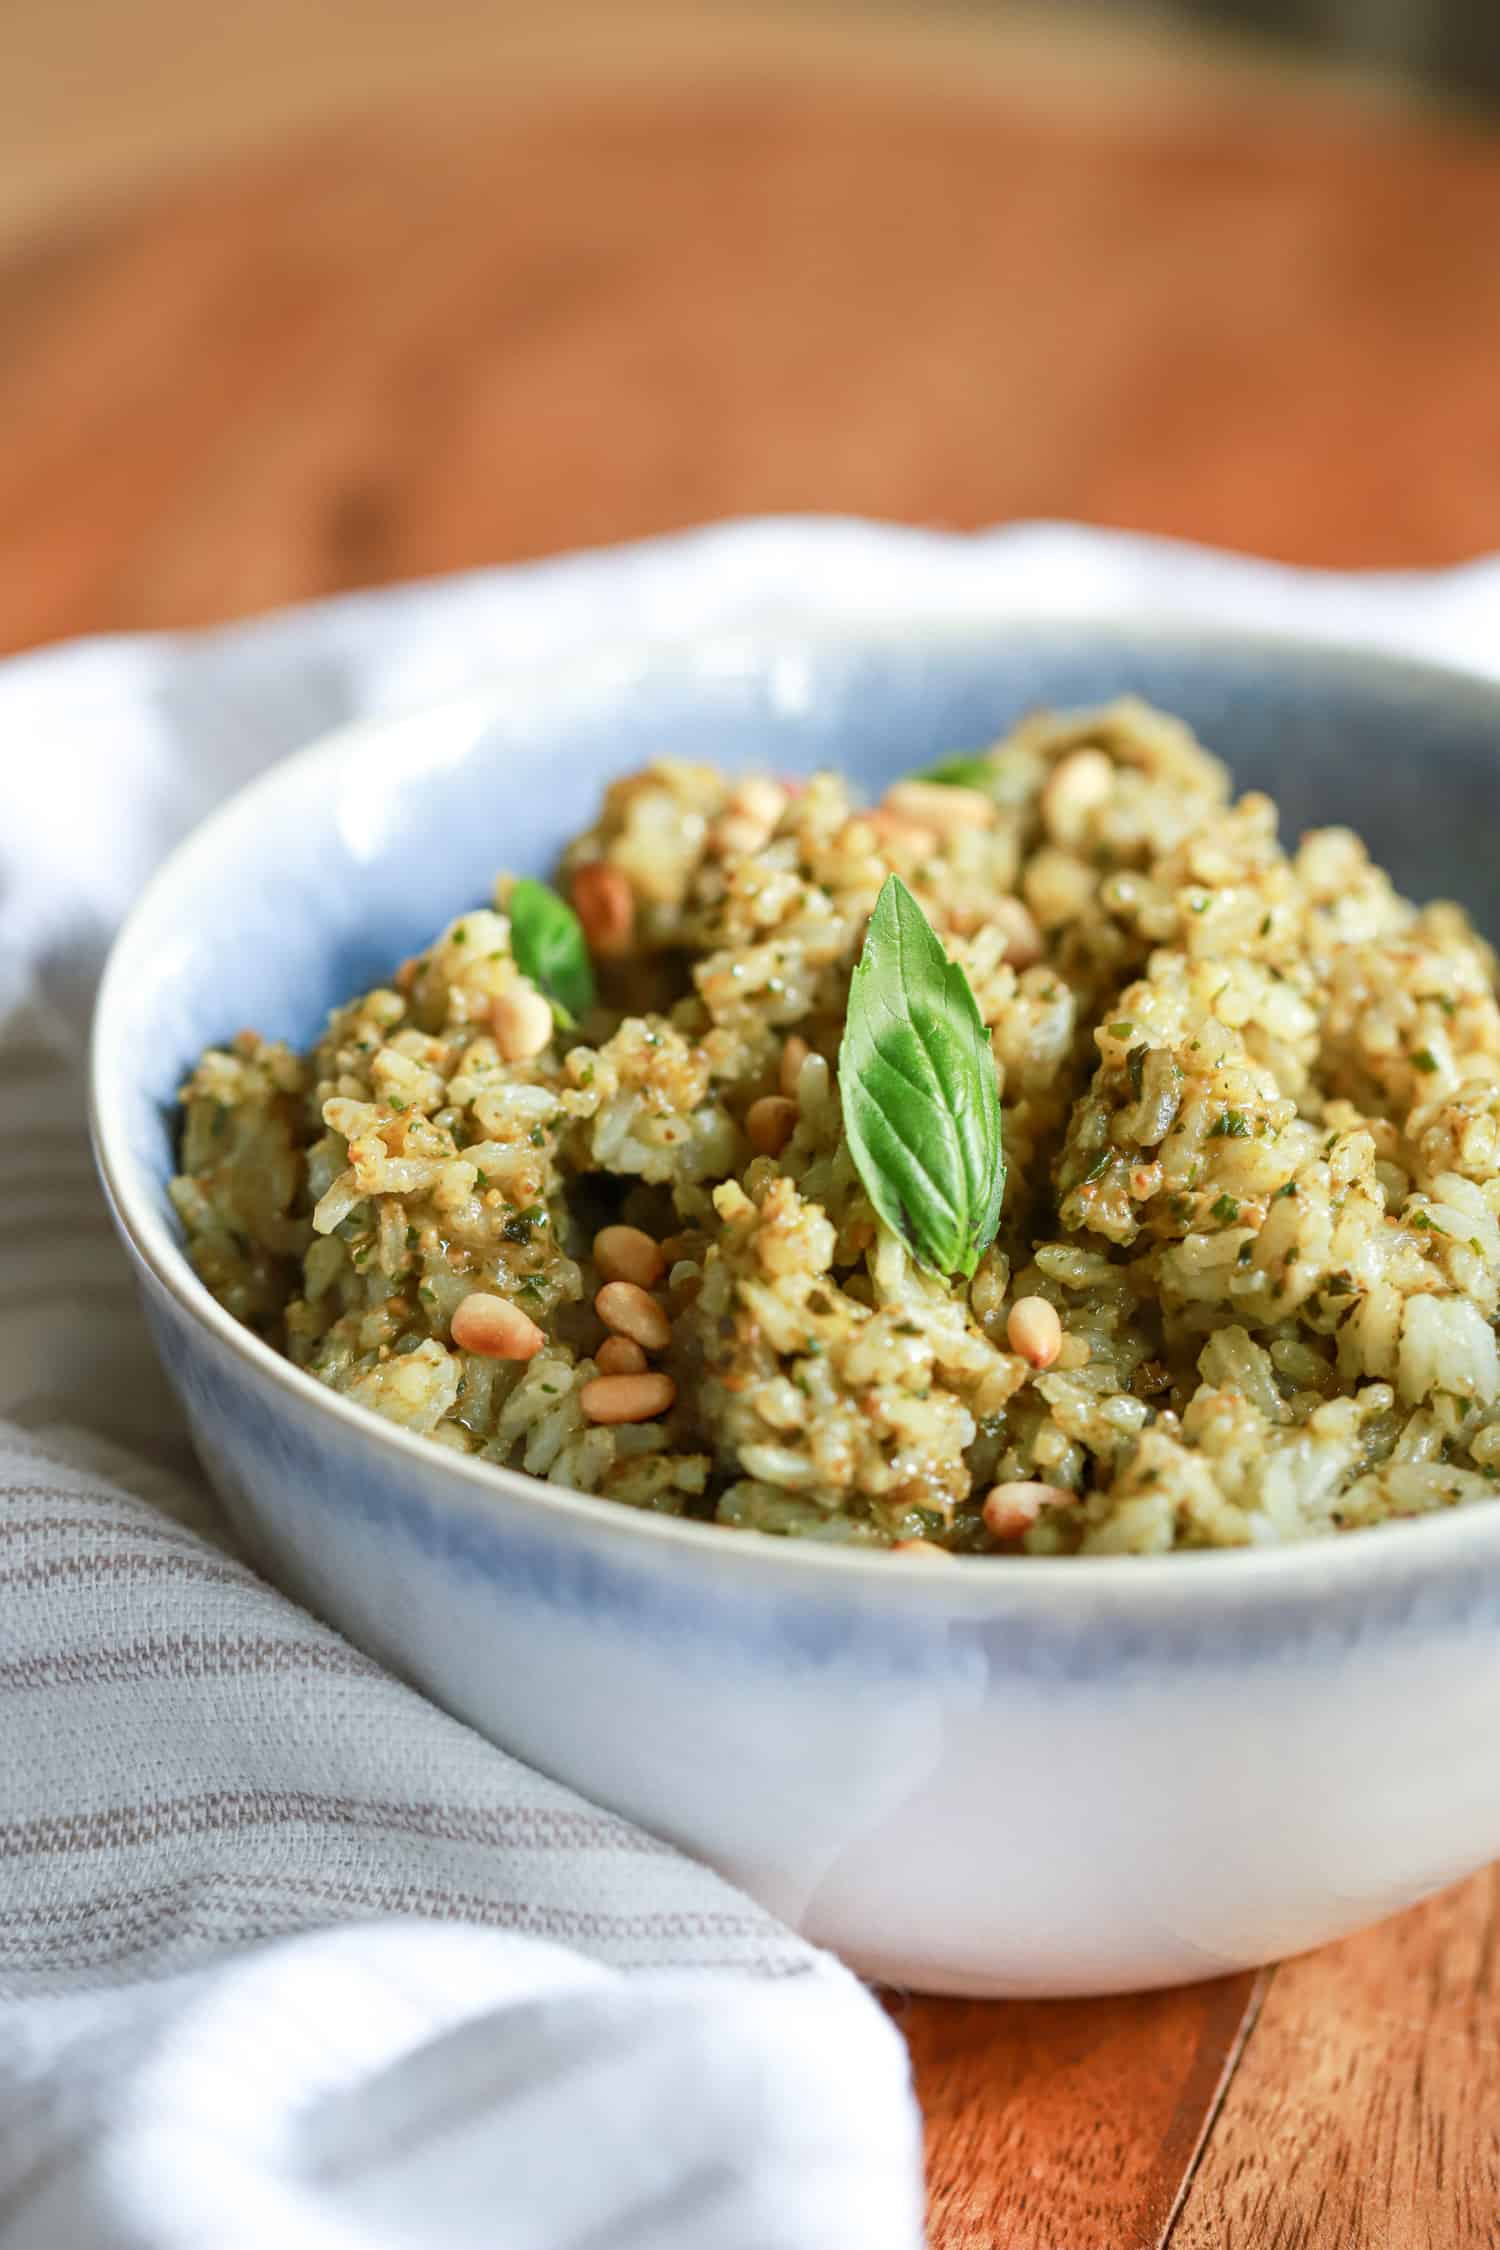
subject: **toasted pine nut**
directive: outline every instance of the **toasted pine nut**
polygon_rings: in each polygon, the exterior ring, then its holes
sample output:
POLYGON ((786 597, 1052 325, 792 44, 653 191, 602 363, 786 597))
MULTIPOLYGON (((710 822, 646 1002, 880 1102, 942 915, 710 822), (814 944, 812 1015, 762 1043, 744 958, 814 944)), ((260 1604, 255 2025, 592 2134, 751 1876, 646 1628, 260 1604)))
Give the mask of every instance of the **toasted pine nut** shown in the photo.
POLYGON ((671 1339, 671 1325, 667 1313, 658 1301, 636 1284, 620 1280, 608 1283, 597 1292, 594 1302, 596 1311, 607 1328, 631 1339, 647 1352, 663 1350, 671 1339))
POLYGON ((643 1373, 647 1368, 647 1356, 638 1343, 625 1336, 611 1334, 594 1355, 601 1376, 619 1376, 643 1373))
POLYGON ((1003 1539, 1019 1537, 1033 1525, 1044 1508, 1069 1504, 1075 1496, 1066 1489, 1039 1482, 1017 1481, 995 1485, 986 1496, 982 1508, 984 1524, 993 1536, 1003 1539))
POLYGON ((933 1542, 921 1539, 907 1539, 892 1542, 890 1553, 947 1561, 954 1559, 947 1550, 933 1542))
POLYGON ((898 782, 887 791, 884 803, 894 814, 927 826, 947 837, 964 828, 992 826, 998 813, 995 804, 984 792, 966 787, 911 780, 898 782))
POLYGON ((1046 828, 1054 840, 1068 847, 1081 841, 1088 814, 1106 800, 1113 790, 1116 769, 1110 758, 1099 748, 1080 748, 1061 759, 1041 791, 1040 807, 1046 828))
POLYGON ((647 1290, 659 1280, 666 1266, 664 1253, 656 1241, 643 1230, 621 1223, 600 1228, 593 1239, 594 1259, 604 1282, 626 1281, 647 1290))
POLYGON ((420 967, 420 956, 412 956, 404 959, 398 967, 393 980, 396 989, 404 994, 409 992, 416 982, 420 967))
POLYGON ((802 1065, 811 1051, 807 1040, 794 1032, 785 1041, 779 1063, 779 1084, 782 1095, 789 1098, 795 1095, 802 1065))
POLYGON ((452 1340, 459 1349, 490 1358, 511 1361, 531 1360, 545 1344, 544 1331, 513 1303, 489 1292, 473 1292, 461 1301, 451 1319, 452 1340))
POLYGON ((1030 910, 1021 899, 1007 894, 995 898, 990 905, 990 917, 1006 940, 1005 958, 1008 964, 1018 970, 1031 966, 1042 958, 1044 947, 1038 926, 1030 910))
POLYGON ((752 1146, 758 1153, 771 1156, 778 1155, 791 1138, 796 1126, 798 1114, 797 1103, 780 1095, 761 1097, 750 1106, 745 1119, 746 1132, 752 1146))
POLYGON ((1007 1323, 1007 1338, 1011 1348, 1037 1369, 1049 1368, 1057 1358, 1063 1341, 1061 1324, 1057 1312, 1048 1301, 1038 1296, 1020 1298, 1011 1308, 1007 1323))
POLYGON ((551 1007, 541 994, 526 986, 516 985, 498 995, 491 1003, 490 1016, 492 1030, 502 1058, 508 1063, 525 1062, 542 1052, 552 1039, 554 1021, 551 1007))
POLYGON ((596 860, 579 867, 572 879, 572 901, 592 951, 606 957, 628 950, 634 928, 635 900, 628 881, 622 871, 606 861, 596 860))
POLYGON ((670 1409, 676 1398, 676 1384, 670 1376, 656 1372, 597 1377, 585 1384, 578 1395, 586 1419, 597 1424, 624 1424, 653 1420, 670 1409))

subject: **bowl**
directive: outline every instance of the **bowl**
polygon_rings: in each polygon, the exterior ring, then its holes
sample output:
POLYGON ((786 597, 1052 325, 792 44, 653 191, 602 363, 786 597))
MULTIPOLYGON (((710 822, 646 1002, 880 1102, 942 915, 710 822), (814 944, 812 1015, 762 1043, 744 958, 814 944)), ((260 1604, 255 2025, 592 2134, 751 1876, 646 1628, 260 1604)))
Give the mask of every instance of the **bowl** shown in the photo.
POLYGON ((837 761, 874 785, 945 751, 989 740, 1031 704, 1078 705, 1133 691, 1187 717, 1247 784, 1277 795, 1288 834, 1310 822, 1353 821, 1408 891, 1488 905, 1500 811, 1500 688, 1453 672, 1260 635, 975 616, 899 630, 888 621, 627 648, 448 707, 346 730, 276 768, 210 819, 155 876, 116 942, 98 1001, 91 1082, 97 1158, 158 1341, 209 1475, 267 1571, 379 1659, 516 1755, 700 1857, 868 1975, 925 1990, 975 1994, 1101 1993, 1211 1976, 1310 1946, 1408 1904, 1500 1853, 1500 1506, 1280 1549, 1127 1558, 926 1560, 804 1546, 635 1512, 456 1456, 368 1415, 277 1356, 213 1302, 185 1260, 168 1197, 175 1091, 198 1050, 245 1024, 306 1044, 332 1003, 373 982, 508 867, 543 873, 609 777, 664 751, 799 772, 837 761))

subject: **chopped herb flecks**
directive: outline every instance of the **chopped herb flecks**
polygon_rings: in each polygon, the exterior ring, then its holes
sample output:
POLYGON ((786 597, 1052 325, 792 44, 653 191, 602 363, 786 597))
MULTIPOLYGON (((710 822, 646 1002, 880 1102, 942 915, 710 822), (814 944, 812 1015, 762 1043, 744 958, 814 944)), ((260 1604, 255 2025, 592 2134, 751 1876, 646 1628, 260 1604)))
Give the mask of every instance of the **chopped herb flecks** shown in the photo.
POLYGON ((1242 1112, 1230 1109, 1221 1113, 1210 1128, 1208 1137, 1226 1137, 1240 1139, 1252 1137, 1252 1127, 1242 1112))

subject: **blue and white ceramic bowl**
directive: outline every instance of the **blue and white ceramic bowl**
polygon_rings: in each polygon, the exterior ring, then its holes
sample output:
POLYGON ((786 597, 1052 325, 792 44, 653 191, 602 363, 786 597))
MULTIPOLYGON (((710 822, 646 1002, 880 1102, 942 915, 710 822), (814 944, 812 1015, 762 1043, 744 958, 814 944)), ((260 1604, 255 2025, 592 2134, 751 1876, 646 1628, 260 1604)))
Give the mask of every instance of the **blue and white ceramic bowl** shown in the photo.
POLYGON ((1310 1945, 1407 1904, 1500 1852, 1500 1505, 1286 1550, 1115 1559, 975 1561, 957 1568, 777 1541, 636 1513, 459 1458, 367 1415, 280 1359, 212 1301, 184 1259, 168 1199, 175 1090, 197 1050, 246 1023, 305 1044, 332 1003, 370 984, 508 866, 542 873, 609 777, 663 751, 799 771, 836 761, 877 784, 930 757, 995 736, 1029 704, 1075 705, 1133 690, 1188 718, 1239 776, 1279 798, 1288 834, 1313 820, 1354 822, 1408 890, 1489 906, 1500 811, 1500 688, 1434 669, 1293 643, 1182 630, 992 623, 775 633, 617 656, 412 718, 350 729, 281 766, 209 821, 156 876, 117 943, 98 1004, 92 1098, 100 1164, 158 1338, 210 1474, 268 1568, 365 1647, 521 1757, 702 1857, 867 1972, 934 1991, 1053 1994, 1114 1990, 1207 1976, 1310 1945))

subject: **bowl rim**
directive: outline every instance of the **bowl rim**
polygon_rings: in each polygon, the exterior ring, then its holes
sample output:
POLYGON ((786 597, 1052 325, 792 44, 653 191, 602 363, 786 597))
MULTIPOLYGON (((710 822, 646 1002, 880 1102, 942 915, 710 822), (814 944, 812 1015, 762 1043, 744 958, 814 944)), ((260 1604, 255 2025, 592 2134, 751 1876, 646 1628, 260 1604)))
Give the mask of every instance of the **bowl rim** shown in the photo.
POLYGON ((646 1556, 655 1548, 701 1558, 716 1574, 764 1574, 828 1591, 900 1587, 903 1602, 925 1585, 932 1600, 974 1612, 1054 1603, 1067 1593, 1080 1608, 1131 1606, 1131 1596, 1176 1597, 1190 1582, 1235 1606, 1298 1595, 1371 1591, 1471 1567, 1500 1555, 1500 1509, 1477 1505, 1287 1544, 1126 1555, 959 1557, 960 1570, 931 1568, 932 1556, 763 1535, 737 1538, 723 1525, 638 1510, 441 1447, 330 1390, 233 1318, 200 1281, 140 1174, 108 1097, 125 1062, 112 1028, 141 931, 187 873, 326 767, 331 779, 353 752, 396 747, 402 734, 475 729, 476 744, 507 702, 530 687, 593 694, 667 670, 765 669, 775 657, 868 646, 873 638, 918 635, 927 643, 958 642, 976 631, 1036 642, 1092 641, 1147 648, 1361 674, 1430 698, 1475 702, 1500 733, 1500 680, 1463 666, 1318 634, 1203 621, 1189 612, 1049 611, 1042 615, 961 601, 938 618, 853 607, 797 617, 772 606, 736 622, 683 636, 643 633, 603 638, 589 655, 504 668, 489 688, 344 722, 275 762, 212 808, 160 861, 112 937, 96 994, 89 1044, 88 1119, 94 1157, 116 1225, 135 1256, 192 1324, 207 1331, 253 1377, 286 1391, 290 1401, 419 1473, 453 1479, 452 1501, 508 1502, 549 1529, 565 1523, 646 1556))

